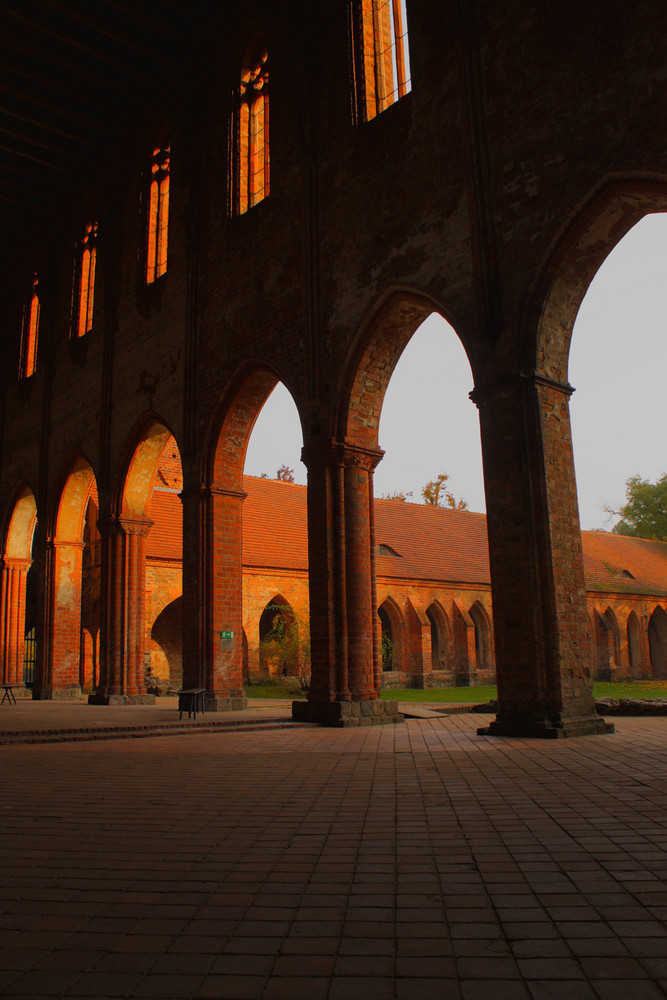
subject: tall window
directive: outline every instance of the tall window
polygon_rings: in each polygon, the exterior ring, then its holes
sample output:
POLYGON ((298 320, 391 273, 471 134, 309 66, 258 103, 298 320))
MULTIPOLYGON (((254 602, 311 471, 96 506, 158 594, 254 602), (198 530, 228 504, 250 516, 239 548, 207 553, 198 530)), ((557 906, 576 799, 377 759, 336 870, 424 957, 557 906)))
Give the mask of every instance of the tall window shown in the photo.
POLYGON ((264 39, 256 40, 249 50, 243 65, 238 92, 235 153, 232 175, 234 179, 233 206, 237 214, 242 214, 269 195, 269 134, 268 51, 264 39))
POLYGON ((151 161, 150 185, 148 197, 147 224, 146 261, 145 273, 146 283, 150 284, 166 273, 167 263, 170 163, 170 145, 160 145, 153 149, 151 161))
POLYGON ((411 85, 405 0, 360 0, 357 16, 359 20, 354 25, 357 55, 356 76, 358 117, 371 120, 411 90, 411 85))
POLYGON ((37 273, 33 277, 30 298, 24 309, 19 366, 19 378, 27 378, 35 374, 37 351, 40 310, 39 289, 37 273))
POLYGON ((77 249, 75 268, 72 320, 72 332, 74 337, 82 337, 92 329, 93 315, 96 260, 97 222, 92 222, 87 225, 82 239, 77 249))

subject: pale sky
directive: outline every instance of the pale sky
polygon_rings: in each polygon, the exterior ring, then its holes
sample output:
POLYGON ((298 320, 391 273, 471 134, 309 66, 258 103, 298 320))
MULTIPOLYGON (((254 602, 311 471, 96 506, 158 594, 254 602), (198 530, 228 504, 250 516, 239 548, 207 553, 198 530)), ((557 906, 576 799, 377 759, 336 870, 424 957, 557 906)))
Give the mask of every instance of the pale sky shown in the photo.
MULTIPOLYGON (((625 499, 625 481, 634 474, 655 482, 667 469, 664 391, 667 345, 667 214, 647 216, 616 246, 596 275, 580 308, 572 338, 569 379, 576 390, 570 403, 582 529, 610 528, 616 519, 605 514, 604 505, 620 507, 625 499)), ((422 486, 443 470, 449 474, 448 488, 457 496, 467 499, 471 510, 485 511, 477 408, 467 398, 473 384, 468 360, 453 329, 440 317, 433 315, 419 328, 401 356, 386 393, 380 425, 380 446, 387 452, 375 472, 375 496, 399 490, 413 492, 413 500, 420 503, 422 486)), ((297 482, 306 482, 306 471, 300 460, 301 434, 296 410, 287 391, 280 384, 267 402, 255 426, 247 451, 245 472, 274 476, 282 463, 293 468, 297 482)))

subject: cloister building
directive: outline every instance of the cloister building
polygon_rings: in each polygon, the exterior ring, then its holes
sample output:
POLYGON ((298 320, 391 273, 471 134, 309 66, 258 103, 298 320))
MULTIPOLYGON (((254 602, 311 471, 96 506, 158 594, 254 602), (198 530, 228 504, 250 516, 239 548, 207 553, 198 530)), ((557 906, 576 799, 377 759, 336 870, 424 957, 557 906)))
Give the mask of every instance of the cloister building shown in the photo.
MULTIPOLYGON (((334 724, 383 718, 380 607, 393 632, 398 622, 391 592, 391 553, 379 553, 381 516, 373 500, 373 472, 382 457, 376 433, 385 390, 400 354, 423 319, 437 311, 453 326, 470 360, 480 424, 487 509, 488 577, 448 626, 464 635, 470 651, 484 621, 487 665, 495 663, 499 705, 490 733, 555 737, 605 731, 593 705, 592 679, 606 664, 650 663, 648 614, 656 643, 664 643, 664 598, 656 590, 653 609, 629 588, 632 561, 591 554, 621 571, 614 598, 595 603, 586 584, 570 433, 568 351, 575 315, 593 275, 617 242, 644 215, 667 208, 666 5, 657 1, 579 3, 483 0, 444 5, 434 0, 328 0, 305 6, 292 0, 146 3, 48 6, 8 4, 4 116, 7 138, 0 157, 0 229, 3 374, 0 469, 2 588, 0 619, 3 670, 13 676, 22 662, 27 612, 35 616, 35 698, 63 698, 79 691, 81 662, 94 660, 97 701, 145 697, 147 621, 153 614, 151 580, 169 573, 151 553, 157 471, 167 443, 175 440, 181 470, 182 684, 205 689, 217 709, 243 705, 244 623, 243 545, 245 448, 257 415, 277 381, 288 387, 300 415, 308 480, 306 504, 312 679, 305 717, 334 724), (97 640, 81 626, 94 605, 100 622, 97 640)), ((406 666, 419 637, 428 663, 429 596, 415 594, 403 625, 406 666)))

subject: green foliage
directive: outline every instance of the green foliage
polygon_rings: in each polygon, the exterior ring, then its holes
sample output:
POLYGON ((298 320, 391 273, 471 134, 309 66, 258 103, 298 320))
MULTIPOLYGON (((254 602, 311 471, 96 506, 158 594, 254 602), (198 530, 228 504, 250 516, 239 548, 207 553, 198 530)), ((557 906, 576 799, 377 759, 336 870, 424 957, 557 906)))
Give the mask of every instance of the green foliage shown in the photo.
POLYGON ((406 502, 409 497, 413 496, 412 492, 396 491, 394 492, 381 494, 381 499, 404 502, 406 502))
POLYGON ((458 499, 450 492, 446 488, 449 477, 447 473, 441 472, 434 480, 427 483, 422 490, 422 496, 425 504, 436 507, 453 509, 458 510, 468 510, 468 503, 463 499, 458 499))
POLYGON ((613 527, 612 532, 616 534, 667 541, 667 473, 654 484, 637 476, 630 477, 626 483, 626 504, 618 510, 604 508, 607 512, 620 516, 621 520, 613 527))
POLYGON ((287 605, 270 604, 267 609, 273 613, 271 629, 260 643, 260 650, 268 657, 277 657, 298 679, 303 690, 308 690, 310 684, 311 664, 310 627, 308 619, 302 619, 287 605))
POLYGON ((392 665, 394 646, 393 641, 389 634, 383 631, 381 635, 381 655, 382 669, 388 671, 392 669, 392 665))

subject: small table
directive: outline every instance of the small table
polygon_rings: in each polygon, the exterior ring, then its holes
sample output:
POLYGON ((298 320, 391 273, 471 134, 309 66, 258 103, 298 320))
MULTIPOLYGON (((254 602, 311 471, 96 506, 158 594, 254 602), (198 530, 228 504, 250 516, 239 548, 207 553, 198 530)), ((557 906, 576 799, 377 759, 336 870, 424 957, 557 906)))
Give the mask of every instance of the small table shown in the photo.
POLYGON ((7 701, 12 704, 16 705, 16 700, 13 691, 13 685, 9 684, 2 684, 1 686, 4 690, 4 694, 2 700, 0 701, 0 705, 7 701))
POLYGON ((205 697, 206 689, 188 689, 179 691, 179 701, 178 705, 179 711, 179 719, 181 719, 184 711, 187 710, 189 719, 193 716, 196 718, 197 712, 205 713, 205 697))

